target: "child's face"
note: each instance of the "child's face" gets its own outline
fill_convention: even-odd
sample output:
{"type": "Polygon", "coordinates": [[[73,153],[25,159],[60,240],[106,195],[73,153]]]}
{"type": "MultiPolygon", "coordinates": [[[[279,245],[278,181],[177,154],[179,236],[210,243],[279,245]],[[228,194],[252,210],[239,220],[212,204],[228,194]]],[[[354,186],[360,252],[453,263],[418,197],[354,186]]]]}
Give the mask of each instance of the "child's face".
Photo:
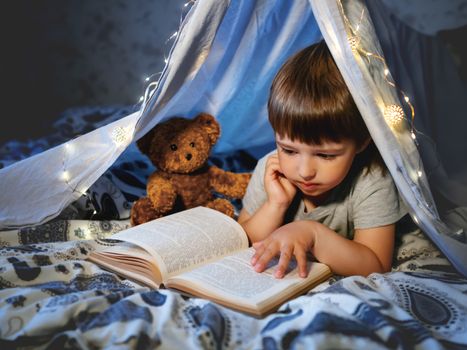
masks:
{"type": "Polygon", "coordinates": [[[348,173],[353,162],[355,156],[358,152],[355,142],[351,140],[343,140],[339,142],[324,142],[319,145],[302,143],[298,141],[292,141],[286,137],[282,138],[276,133],[276,138],[280,168],[284,176],[302,191],[304,195],[314,198],[324,199],[329,191],[341,183],[348,173]]]}

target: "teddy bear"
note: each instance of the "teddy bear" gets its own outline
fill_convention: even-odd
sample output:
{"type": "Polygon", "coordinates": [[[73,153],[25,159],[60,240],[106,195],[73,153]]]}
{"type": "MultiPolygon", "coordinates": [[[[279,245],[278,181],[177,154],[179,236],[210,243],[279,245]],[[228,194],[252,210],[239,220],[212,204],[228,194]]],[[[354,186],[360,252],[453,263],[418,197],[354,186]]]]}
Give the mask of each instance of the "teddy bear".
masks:
{"type": "Polygon", "coordinates": [[[234,207],[228,199],[242,199],[252,173],[235,173],[223,170],[207,162],[212,148],[220,137],[220,125],[214,117],[206,113],[201,113],[193,119],[178,117],[173,117],[164,122],[158,124],[145,135],[137,141],[137,145],[141,152],[149,157],[157,169],[149,177],[147,183],[147,195],[135,201],[131,209],[130,221],[133,226],[179,211],[199,206],[205,206],[222,212],[230,217],[234,217],[234,207]],[[215,193],[219,194],[226,198],[216,198],[215,193]]]}

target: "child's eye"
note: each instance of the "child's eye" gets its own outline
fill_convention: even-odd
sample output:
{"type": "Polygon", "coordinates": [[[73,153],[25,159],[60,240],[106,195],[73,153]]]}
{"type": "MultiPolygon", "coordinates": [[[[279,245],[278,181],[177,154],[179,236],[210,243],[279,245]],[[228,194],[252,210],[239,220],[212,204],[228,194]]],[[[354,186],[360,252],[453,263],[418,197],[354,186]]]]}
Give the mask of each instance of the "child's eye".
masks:
{"type": "Polygon", "coordinates": [[[330,160],[335,159],[336,155],[332,154],[331,154],[320,153],[316,155],[321,158],[326,160],[330,160]]]}
{"type": "Polygon", "coordinates": [[[288,149],[282,148],[282,150],[284,153],[288,155],[292,155],[296,153],[296,151],[288,149]]]}

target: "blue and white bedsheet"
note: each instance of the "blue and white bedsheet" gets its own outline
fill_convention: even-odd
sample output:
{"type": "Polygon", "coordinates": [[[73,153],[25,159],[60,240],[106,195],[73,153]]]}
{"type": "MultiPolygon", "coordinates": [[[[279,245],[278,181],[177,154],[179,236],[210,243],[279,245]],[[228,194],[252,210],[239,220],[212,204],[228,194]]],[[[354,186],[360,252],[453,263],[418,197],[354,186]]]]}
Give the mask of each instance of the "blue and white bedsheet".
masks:
{"type": "Polygon", "coordinates": [[[104,242],[103,238],[122,228],[123,223],[109,221],[103,226],[89,221],[87,230],[78,231],[76,222],[54,226],[55,234],[26,230],[3,232],[0,253],[0,348],[69,349],[142,349],[158,347],[162,349],[259,349],[319,348],[346,349],[458,349],[467,347],[467,281],[455,273],[436,248],[418,230],[404,235],[393,273],[373,274],[368,277],[335,278],[318,286],[308,293],[285,304],[275,313],[263,319],[254,318],[201,299],[189,298],[167,290],[152,290],[103,270],[85,259],[90,252],[104,242]],[[95,238],[82,240],[79,235],[95,238]],[[61,242],[50,242],[58,239],[69,239],[61,242]]]}

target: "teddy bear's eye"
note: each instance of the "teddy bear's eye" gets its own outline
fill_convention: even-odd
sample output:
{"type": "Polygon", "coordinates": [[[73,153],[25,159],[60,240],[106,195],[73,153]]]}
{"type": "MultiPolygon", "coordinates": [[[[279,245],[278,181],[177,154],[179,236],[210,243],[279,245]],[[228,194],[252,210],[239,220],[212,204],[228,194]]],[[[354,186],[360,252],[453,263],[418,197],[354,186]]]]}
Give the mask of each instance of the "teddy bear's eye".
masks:
{"type": "Polygon", "coordinates": [[[195,143],[193,142],[191,142],[190,145],[193,149],[195,147],[195,143]]]}
{"type": "Polygon", "coordinates": [[[171,144],[170,147],[172,151],[178,150],[177,149],[177,145],[175,144],[171,144]]]}

